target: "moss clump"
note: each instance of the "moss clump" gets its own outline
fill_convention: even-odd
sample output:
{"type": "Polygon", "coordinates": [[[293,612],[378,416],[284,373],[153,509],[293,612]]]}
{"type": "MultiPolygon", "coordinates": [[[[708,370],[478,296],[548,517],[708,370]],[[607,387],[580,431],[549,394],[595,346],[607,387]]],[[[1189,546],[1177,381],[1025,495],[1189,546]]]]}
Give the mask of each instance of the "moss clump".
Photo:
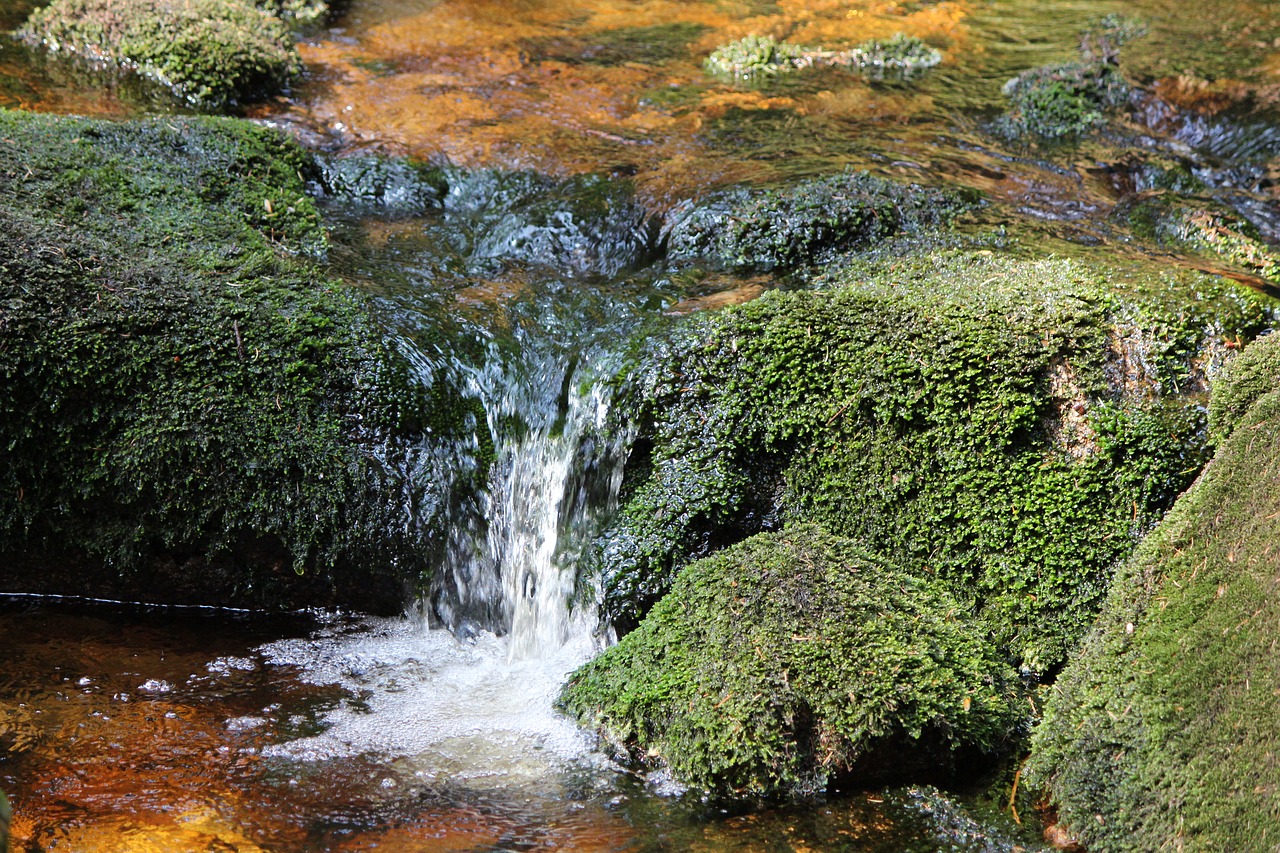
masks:
{"type": "Polygon", "coordinates": [[[699,789],[727,795],[821,792],[832,774],[877,781],[897,776],[912,764],[903,754],[917,749],[929,763],[944,763],[956,749],[998,752],[1023,715],[1013,671],[995,653],[960,605],[937,583],[914,577],[813,526],[801,526],[752,538],[685,568],[639,629],[574,674],[562,694],[561,706],[637,756],[669,765],[678,778],[699,789]]]}
{"type": "Polygon", "coordinates": [[[942,254],[849,269],[825,292],[772,293],[748,305],[693,320],[643,354],[630,399],[641,429],[625,481],[622,507],[601,545],[610,613],[625,630],[667,589],[675,570],[688,560],[791,521],[814,521],[917,574],[943,578],[958,598],[976,609],[1009,656],[1042,673],[1059,664],[1093,619],[1112,569],[1190,481],[1204,460],[1204,418],[1195,398],[1163,393],[1203,382],[1194,365],[1208,335],[1249,333],[1265,322],[1267,300],[1204,277],[1182,284],[1155,279],[1122,294],[1123,274],[1063,261],[1017,261],[981,254],[942,254]]]}
{"type": "Polygon", "coordinates": [[[17,35],[32,43],[132,69],[174,90],[180,97],[200,105],[218,107],[277,92],[302,68],[287,25],[279,18],[245,0],[55,0],[49,5],[32,13],[17,35]]]}
{"type": "Polygon", "coordinates": [[[942,226],[973,205],[974,200],[952,192],[895,183],[860,172],[849,172],[805,181],[777,190],[736,189],[675,212],[666,229],[667,256],[676,261],[699,259],[730,267],[789,268],[831,260],[836,254],[902,235],[915,235],[925,230],[942,226]]]}
{"type": "Polygon", "coordinates": [[[1208,468],[1118,574],[1100,622],[1053,689],[1044,720],[1036,732],[1027,779],[1046,788],[1063,822],[1090,849],[1272,850],[1280,844],[1280,590],[1276,572],[1280,522],[1280,492],[1275,487],[1280,447],[1280,384],[1263,390],[1262,377],[1280,377],[1280,337],[1259,339],[1214,387],[1215,411],[1231,415],[1215,423],[1225,436],[1208,468]]]}
{"type": "Polygon", "coordinates": [[[778,40],[771,36],[759,36],[753,34],[715,49],[704,62],[704,66],[710,73],[736,79],[749,80],[772,77],[796,69],[804,64],[805,51],[802,47],[778,40]]]}
{"type": "Polygon", "coordinates": [[[855,67],[869,76],[880,78],[890,76],[909,78],[939,64],[943,54],[918,37],[898,33],[887,39],[873,39],[862,43],[850,51],[838,52],[826,60],[831,64],[855,67]]]}
{"type": "Polygon", "coordinates": [[[1002,90],[1012,105],[1005,117],[1008,127],[1018,134],[1033,134],[1050,140],[1086,133],[1104,123],[1106,111],[1126,103],[1130,86],[1112,65],[1100,63],[1072,62],[1039,67],[1025,72],[1007,82],[1002,90]]]}
{"type": "Polygon", "coordinates": [[[1138,196],[1119,207],[1115,214],[1124,219],[1137,234],[1167,245],[1188,249],[1203,255],[1217,258],[1274,283],[1280,283],[1280,251],[1266,242],[1256,226],[1222,203],[1209,198],[1180,196],[1172,192],[1148,192],[1138,196]]]}
{"type": "Polygon", "coordinates": [[[252,604],[351,604],[386,610],[400,606],[405,582],[421,570],[433,523],[429,505],[406,514],[424,498],[404,475],[426,419],[442,434],[460,418],[428,409],[404,359],[386,345],[355,296],[324,277],[300,253],[324,248],[324,232],[301,177],[314,171],[306,154],[272,130],[235,120],[171,119],[120,124],[0,111],[0,323],[0,575],[8,588],[103,594],[122,591],[172,599],[252,604]],[[29,573],[36,563],[59,569],[29,573]]]}

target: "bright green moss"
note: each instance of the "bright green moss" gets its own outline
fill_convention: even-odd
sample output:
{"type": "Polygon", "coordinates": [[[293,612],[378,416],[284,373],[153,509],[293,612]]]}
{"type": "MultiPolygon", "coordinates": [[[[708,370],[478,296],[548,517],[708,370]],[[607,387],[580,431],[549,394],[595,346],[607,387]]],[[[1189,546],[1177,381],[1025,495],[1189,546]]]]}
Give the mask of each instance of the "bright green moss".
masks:
{"type": "MultiPolygon", "coordinates": [[[[173,89],[179,96],[196,104],[218,107],[279,91],[302,67],[287,26],[279,17],[247,0],[57,0],[33,13],[17,34],[54,52],[63,51],[133,69],[173,89]]],[[[302,4],[296,11],[307,13],[302,4]]]]}
{"type": "Polygon", "coordinates": [[[722,796],[821,792],[832,775],[861,781],[891,779],[922,763],[944,767],[957,750],[998,753],[1025,714],[1013,672],[941,584],[915,577],[866,554],[860,547],[809,525],[754,537],[685,568],[639,629],[574,674],[563,692],[561,706],[643,761],[668,765],[684,783],[722,796]]]}
{"type": "Polygon", "coordinates": [[[433,518],[427,506],[420,519],[405,517],[404,502],[421,500],[400,473],[427,418],[442,432],[462,418],[428,408],[406,365],[367,318],[358,298],[325,277],[296,252],[324,248],[324,233],[302,180],[311,167],[304,153],[270,130],[239,121],[169,119],[123,124],[0,112],[0,302],[0,560],[9,587],[38,588],[46,576],[14,577],[21,564],[51,553],[107,566],[102,589],[63,589],[98,594],[107,589],[146,588],[147,571],[159,561],[183,567],[172,588],[252,604],[359,602],[382,609],[398,606],[405,579],[417,577],[433,518]]]}
{"type": "Polygon", "coordinates": [[[770,77],[796,69],[803,63],[804,49],[799,46],[778,40],[771,36],[761,36],[753,34],[736,41],[718,47],[705,61],[704,66],[710,73],[737,79],[750,80],[770,77]]]}
{"type": "Polygon", "coordinates": [[[980,615],[1010,657],[1037,673],[1057,666],[1094,618],[1112,569],[1196,474],[1205,456],[1203,414],[1194,397],[1180,396],[1204,381],[1197,360],[1209,333],[1249,334],[1266,319],[1266,300],[1207,280],[1119,285],[1120,277],[1067,261],[1016,261],[983,254],[940,254],[848,269],[825,292],[774,292],[750,304],[694,320],[643,354],[630,399],[643,426],[624,485],[623,504],[601,548],[610,614],[626,629],[667,589],[678,566],[749,535],[794,521],[814,521],[921,576],[937,576],[980,615]]]}
{"type": "Polygon", "coordinates": [[[1214,386],[1216,426],[1221,436],[1217,454],[1201,476],[1118,574],[1100,622],[1055,686],[1036,737],[1027,779],[1046,788],[1064,823],[1089,849],[1273,850],[1280,845],[1280,651],[1280,582],[1276,571],[1280,524],[1280,492],[1276,488],[1280,436],[1280,339],[1270,336],[1257,341],[1214,386]]]}
{"type": "Polygon", "coordinates": [[[1107,111],[1124,103],[1129,91],[1128,84],[1115,68],[1109,64],[1072,62],[1032,69],[1008,81],[1003,90],[1011,105],[1005,120],[1014,133],[1028,133],[1050,139],[1074,136],[1091,130],[1103,123],[1107,111]]]}

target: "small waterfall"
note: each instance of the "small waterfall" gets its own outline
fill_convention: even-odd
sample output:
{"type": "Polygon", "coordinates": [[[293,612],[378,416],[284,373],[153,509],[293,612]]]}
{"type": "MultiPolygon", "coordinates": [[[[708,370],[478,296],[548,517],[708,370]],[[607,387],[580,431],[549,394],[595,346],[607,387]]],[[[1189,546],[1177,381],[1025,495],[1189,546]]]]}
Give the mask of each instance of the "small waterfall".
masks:
{"type": "Polygon", "coordinates": [[[585,357],[567,354],[543,341],[524,339],[514,361],[495,346],[483,366],[469,372],[467,389],[484,403],[496,445],[496,460],[487,490],[463,504],[452,520],[449,553],[434,582],[430,603],[432,616],[460,637],[469,638],[484,629],[507,637],[511,659],[534,658],[553,653],[572,639],[589,636],[597,629],[595,590],[579,576],[578,560],[602,515],[613,509],[621,480],[626,438],[605,439],[610,400],[609,380],[612,361],[603,352],[588,352],[585,357]]]}

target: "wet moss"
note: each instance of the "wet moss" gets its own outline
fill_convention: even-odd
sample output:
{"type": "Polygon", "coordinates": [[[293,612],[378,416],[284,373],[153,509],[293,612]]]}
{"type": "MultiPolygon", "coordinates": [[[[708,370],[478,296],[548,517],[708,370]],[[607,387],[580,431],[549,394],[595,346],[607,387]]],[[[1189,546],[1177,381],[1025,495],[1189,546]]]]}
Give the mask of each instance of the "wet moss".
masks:
{"type": "MultiPolygon", "coordinates": [[[[181,98],[203,106],[218,108],[280,91],[302,67],[287,25],[277,16],[247,0],[58,0],[32,13],[17,35],[54,52],[65,52],[135,70],[172,89],[181,98]]],[[[283,0],[275,10],[307,15],[308,4],[283,0]]]]}
{"type": "Polygon", "coordinates": [[[943,253],[855,267],[833,276],[824,292],[772,293],[747,305],[693,320],[643,353],[629,398],[642,430],[624,483],[623,506],[600,547],[610,614],[625,630],[666,592],[678,567],[759,531],[802,520],[817,522],[920,576],[935,576],[978,613],[1004,652],[1032,672],[1045,673],[1057,666],[1094,618],[1113,568],[1193,478],[1205,459],[1201,355],[1225,334],[1255,334],[1268,317],[1268,300],[1215,280],[1149,280],[1123,288],[1123,275],[1066,261],[1018,261],[985,254],[943,253]]]}
{"type": "Polygon", "coordinates": [[[810,794],[822,791],[833,775],[863,784],[895,778],[923,765],[945,766],[958,750],[998,753],[1024,716],[1016,676],[943,586],[871,557],[855,544],[808,525],[756,536],[685,568],[639,629],[571,676],[561,698],[561,706],[644,762],[669,766],[683,783],[720,795],[810,794]]]}
{"type": "Polygon", "coordinates": [[[770,77],[796,69],[804,64],[804,49],[800,46],[780,41],[769,35],[762,36],[754,34],[716,48],[704,62],[704,66],[711,74],[747,81],[770,77]]]}
{"type": "Polygon", "coordinates": [[[315,171],[306,154],[272,130],[229,119],[169,119],[120,124],[0,111],[0,331],[0,556],[6,587],[98,595],[130,592],[153,598],[261,605],[349,603],[384,610],[400,606],[406,580],[416,579],[433,522],[429,505],[407,515],[423,496],[404,475],[424,428],[447,429],[447,412],[428,408],[407,364],[369,321],[357,296],[320,274],[305,255],[324,250],[325,234],[302,179],[315,171]],[[33,574],[35,564],[59,568],[33,574]]]}
{"type": "Polygon", "coordinates": [[[1216,455],[1203,474],[1118,573],[1100,621],[1055,686],[1034,742],[1027,779],[1045,787],[1067,829],[1090,849],[1275,849],[1280,839],[1280,662],[1275,639],[1280,628],[1275,550],[1280,531],[1280,493],[1274,488],[1280,437],[1280,338],[1268,335],[1247,349],[1214,388],[1215,429],[1220,438],[1216,455]]]}
{"type": "Polygon", "coordinates": [[[675,261],[702,260],[728,267],[769,269],[798,267],[830,260],[839,253],[902,235],[917,235],[924,230],[941,227],[975,204],[976,197],[912,185],[901,185],[861,172],[849,172],[803,181],[778,189],[738,189],[719,194],[702,202],[685,206],[671,215],[665,231],[668,257],[675,261]]]}

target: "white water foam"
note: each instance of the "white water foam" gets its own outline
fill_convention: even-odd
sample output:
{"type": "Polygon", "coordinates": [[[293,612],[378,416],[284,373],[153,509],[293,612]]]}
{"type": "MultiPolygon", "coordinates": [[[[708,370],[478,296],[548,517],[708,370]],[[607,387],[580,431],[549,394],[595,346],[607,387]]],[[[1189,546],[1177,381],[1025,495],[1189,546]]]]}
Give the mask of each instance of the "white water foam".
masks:
{"type": "Polygon", "coordinates": [[[525,784],[571,768],[591,769],[608,763],[592,749],[593,739],[554,711],[553,703],[567,675],[598,652],[606,639],[598,622],[598,592],[578,578],[578,557],[602,513],[612,509],[622,479],[620,446],[601,441],[609,403],[607,388],[561,352],[539,357],[526,350],[517,369],[503,363],[497,353],[469,377],[470,390],[485,401],[491,431],[502,439],[504,424],[519,419],[520,427],[500,445],[489,488],[453,526],[453,539],[433,597],[416,619],[367,620],[355,631],[335,628],[309,639],[276,642],[262,648],[267,664],[297,667],[309,683],[341,685],[357,697],[328,713],[324,733],[268,747],[263,754],[305,761],[327,760],[372,753],[402,759],[417,775],[473,785],[525,784]],[[428,629],[441,622],[454,630],[428,629]]]}

